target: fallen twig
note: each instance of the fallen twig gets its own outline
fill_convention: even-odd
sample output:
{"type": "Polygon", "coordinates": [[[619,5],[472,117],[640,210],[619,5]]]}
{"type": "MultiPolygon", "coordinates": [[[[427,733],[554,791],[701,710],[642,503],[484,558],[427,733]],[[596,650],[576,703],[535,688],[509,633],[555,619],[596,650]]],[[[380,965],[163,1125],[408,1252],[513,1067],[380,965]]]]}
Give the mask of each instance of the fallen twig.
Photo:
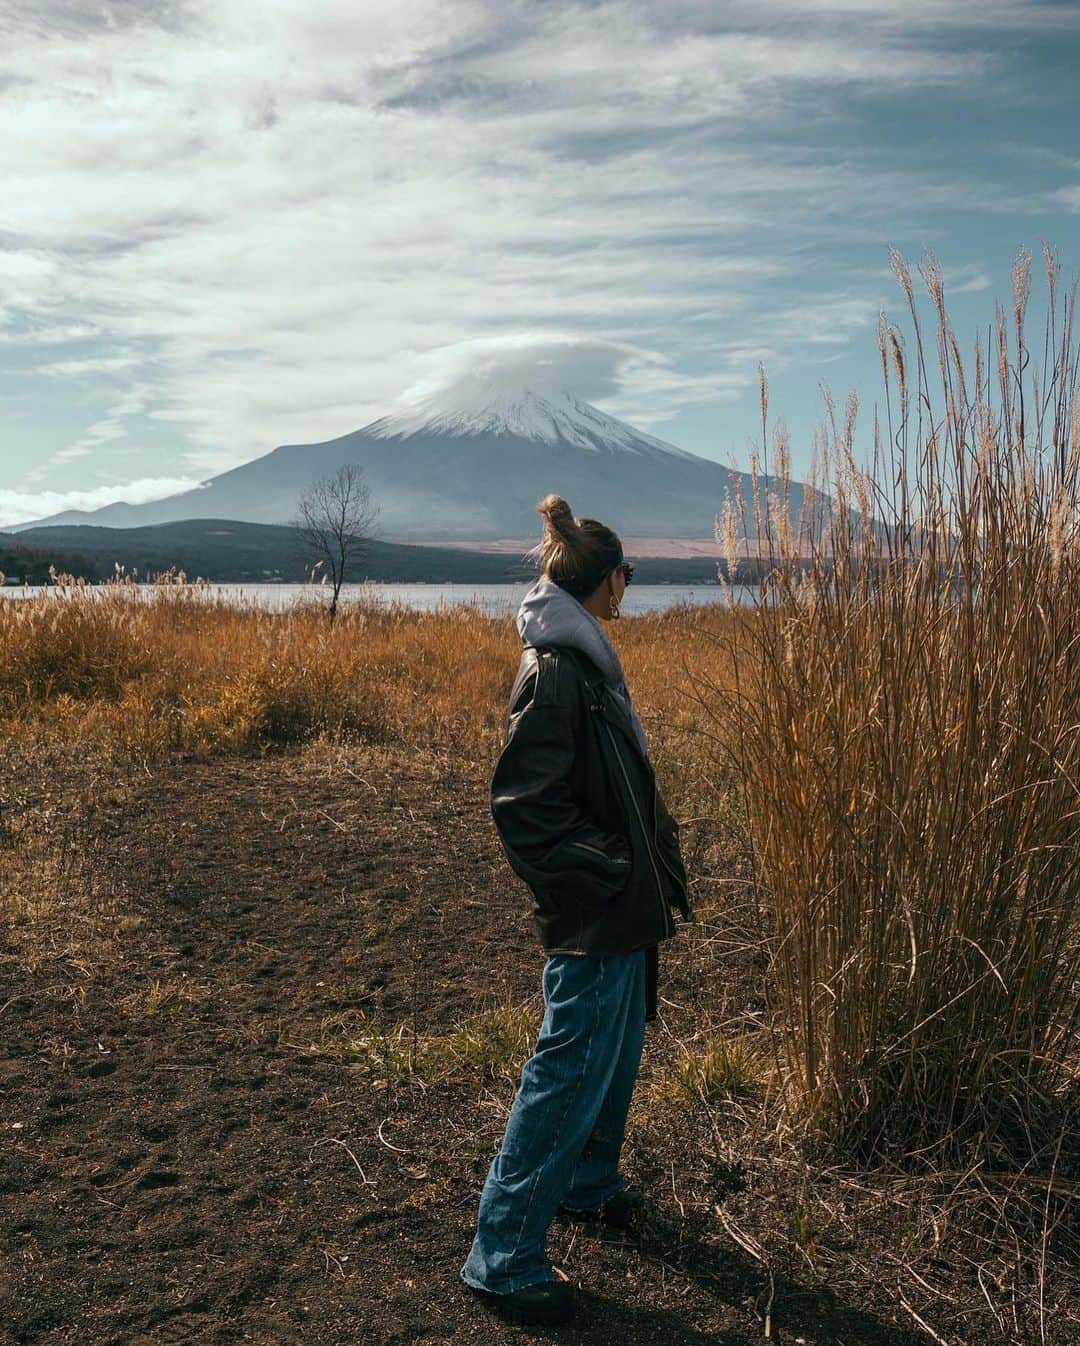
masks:
{"type": "Polygon", "coordinates": [[[374,1180],[368,1179],[362,1167],[353,1152],[345,1142],[339,1139],[331,1137],[327,1137],[322,1140],[316,1142],[309,1154],[309,1163],[311,1154],[315,1148],[324,1143],[330,1143],[338,1145],[345,1150],[357,1168],[363,1183],[367,1185],[377,1185],[374,1180]]]}

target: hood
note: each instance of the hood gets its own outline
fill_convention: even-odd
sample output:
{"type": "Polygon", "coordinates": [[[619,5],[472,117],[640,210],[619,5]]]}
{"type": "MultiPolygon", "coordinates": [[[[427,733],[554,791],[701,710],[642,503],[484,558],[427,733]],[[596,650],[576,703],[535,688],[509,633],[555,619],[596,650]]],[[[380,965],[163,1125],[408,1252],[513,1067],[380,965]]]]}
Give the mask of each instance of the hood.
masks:
{"type": "Polygon", "coordinates": [[[545,575],[532,586],[521,602],[516,620],[523,644],[533,646],[556,645],[570,646],[586,654],[600,669],[606,682],[621,699],[632,721],[642,751],[647,754],[647,739],[632,703],[618,654],[599,622],[579,601],[545,575]]]}

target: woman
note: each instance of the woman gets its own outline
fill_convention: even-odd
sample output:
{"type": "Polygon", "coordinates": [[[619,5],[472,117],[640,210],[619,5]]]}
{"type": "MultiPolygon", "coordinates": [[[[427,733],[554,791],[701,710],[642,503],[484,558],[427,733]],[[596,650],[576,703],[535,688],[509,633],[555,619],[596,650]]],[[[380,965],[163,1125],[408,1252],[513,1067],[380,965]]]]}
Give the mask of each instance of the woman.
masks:
{"type": "Polygon", "coordinates": [[[599,623],[615,618],[632,573],[616,533],[594,519],[575,518],[564,499],[552,494],[539,503],[545,533],[536,550],[543,574],[522,601],[516,622],[525,647],[509,701],[506,740],[491,779],[491,811],[510,864],[533,892],[535,925],[547,956],[542,981],[545,1012],[535,1051],[524,1067],[500,1151],[491,1164],[481,1196],[475,1238],[460,1275],[487,1303],[515,1321],[564,1321],[573,1311],[572,1286],[552,1266],[545,1252],[547,1230],[556,1213],[627,1228],[634,1221],[643,1196],[625,1185],[618,1167],[628,1109],[640,1063],[645,1023],[656,1017],[658,943],[676,934],[673,906],[689,921],[686,872],[679,852],[677,825],[663,803],[648,756],[647,741],[624,681],[619,656],[599,623]]]}

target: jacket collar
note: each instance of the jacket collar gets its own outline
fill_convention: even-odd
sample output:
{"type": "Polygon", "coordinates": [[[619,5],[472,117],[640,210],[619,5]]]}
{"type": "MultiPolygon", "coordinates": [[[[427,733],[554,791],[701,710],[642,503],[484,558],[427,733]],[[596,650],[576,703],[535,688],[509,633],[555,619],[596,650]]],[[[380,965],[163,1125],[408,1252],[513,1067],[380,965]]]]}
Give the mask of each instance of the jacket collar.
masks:
{"type": "Polygon", "coordinates": [[[585,652],[574,646],[559,646],[561,655],[569,658],[582,674],[587,688],[589,710],[600,715],[605,721],[621,730],[650,773],[653,769],[648,757],[642,748],[629,716],[619,697],[612,694],[603,672],[585,652]]]}

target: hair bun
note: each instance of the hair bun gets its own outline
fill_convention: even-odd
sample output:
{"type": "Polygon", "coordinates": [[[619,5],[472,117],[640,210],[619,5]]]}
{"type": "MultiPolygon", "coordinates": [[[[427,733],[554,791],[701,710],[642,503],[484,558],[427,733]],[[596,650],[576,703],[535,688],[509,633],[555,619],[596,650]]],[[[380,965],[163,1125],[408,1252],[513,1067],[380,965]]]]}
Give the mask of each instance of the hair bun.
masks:
{"type": "Polygon", "coordinates": [[[564,498],[556,494],[550,494],[540,501],[537,507],[538,512],[544,517],[547,524],[553,532],[561,536],[572,535],[576,526],[574,516],[570,507],[564,498]]]}
{"type": "Polygon", "coordinates": [[[567,501],[560,495],[552,493],[540,500],[535,508],[544,518],[543,538],[525,556],[538,562],[543,574],[575,597],[583,599],[593,592],[606,576],[622,559],[622,547],[617,535],[603,523],[588,517],[575,517],[567,501]]]}

